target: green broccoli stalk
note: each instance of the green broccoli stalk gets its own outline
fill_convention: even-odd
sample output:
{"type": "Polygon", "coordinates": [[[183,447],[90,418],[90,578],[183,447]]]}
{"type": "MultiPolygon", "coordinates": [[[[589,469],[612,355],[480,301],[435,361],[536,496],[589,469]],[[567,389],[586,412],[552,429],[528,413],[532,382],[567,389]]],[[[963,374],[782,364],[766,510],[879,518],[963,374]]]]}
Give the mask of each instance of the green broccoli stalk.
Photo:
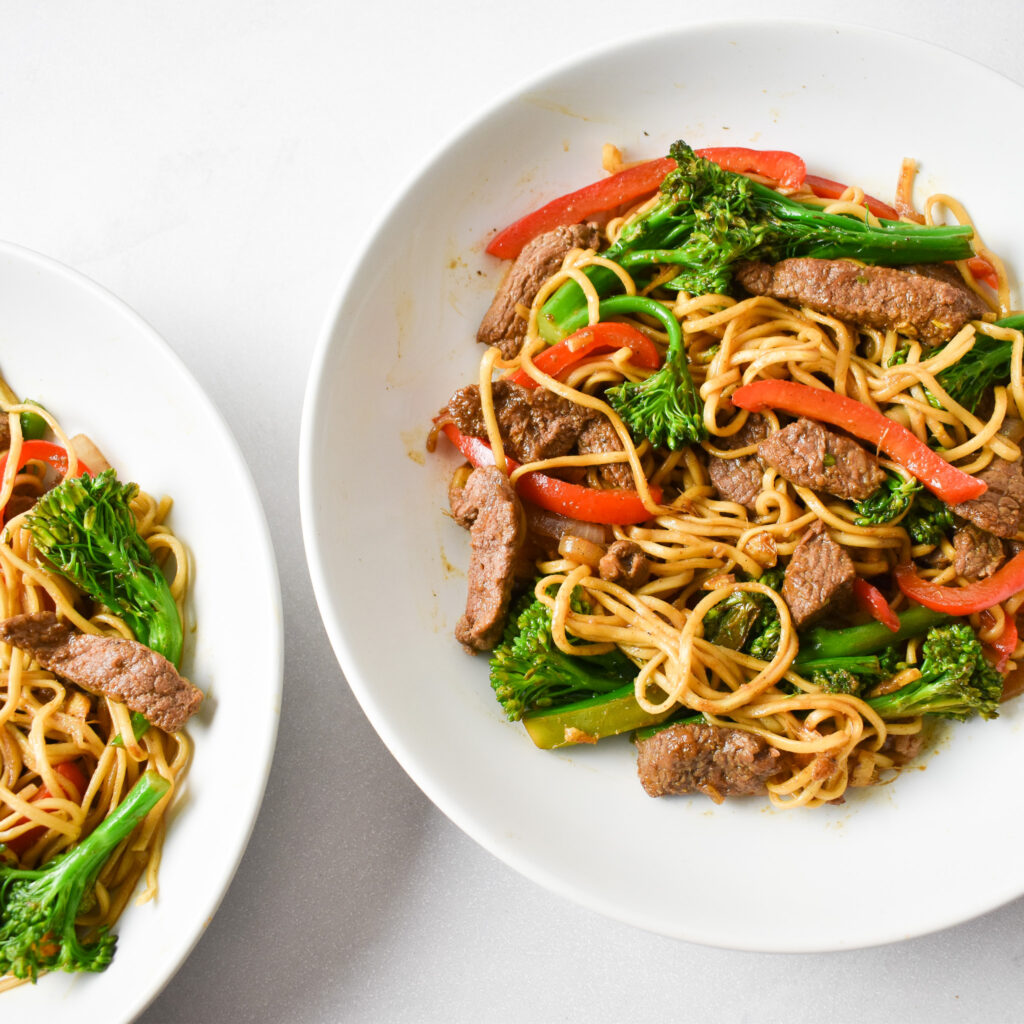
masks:
{"type": "Polygon", "coordinates": [[[138,491],[137,484],[120,484],[113,470],[106,470],[93,479],[89,475],[66,480],[40,499],[25,519],[37,551],[62,575],[95,600],[103,603],[126,621],[138,640],[180,667],[183,643],[181,619],[168,583],[137,528],[136,520],[129,503],[138,491]]]}
{"type": "MultiPolygon", "coordinates": [[[[973,413],[982,397],[995,385],[1008,383],[1010,379],[1013,345],[1013,341],[996,339],[978,330],[973,346],[955,363],[939,372],[936,379],[949,396],[960,405],[973,413]]],[[[1024,315],[1015,315],[996,322],[995,326],[1004,327],[1020,330],[1024,329],[1024,315]]]]}
{"type": "Polygon", "coordinates": [[[944,613],[930,610],[919,605],[913,605],[898,615],[900,627],[895,633],[882,623],[873,622],[837,630],[817,626],[806,631],[800,637],[800,648],[793,667],[802,672],[802,666],[816,661],[876,654],[894,645],[916,637],[925,635],[932,627],[950,622],[951,617],[944,613]]]}
{"type": "Polygon", "coordinates": [[[906,666],[899,659],[896,647],[890,647],[875,655],[858,655],[808,660],[798,666],[796,671],[827,692],[859,695],[867,691],[880,682],[891,677],[906,666]]]}
{"type": "MultiPolygon", "coordinates": [[[[533,597],[531,591],[510,616],[502,642],[493,652],[490,664],[490,683],[509,720],[520,720],[525,713],[563,705],[621,688],[636,675],[637,668],[617,649],[603,655],[567,655],[555,645],[551,632],[551,612],[545,604],[533,597]]],[[[575,610],[581,610],[574,597],[575,610]]]]}
{"type": "Polygon", "coordinates": [[[985,658],[980,642],[971,627],[964,623],[955,623],[930,629],[922,648],[921,677],[893,692],[870,699],[867,703],[883,718],[901,718],[910,716],[933,715],[963,721],[975,715],[988,719],[997,717],[1003,686],[1003,677],[985,658]]]}
{"type": "MultiPolygon", "coordinates": [[[[623,295],[603,300],[600,304],[600,319],[626,314],[644,314],[658,321],[667,333],[669,340],[664,363],[654,374],[640,382],[626,381],[607,390],[608,400],[622,418],[639,444],[646,437],[656,446],[675,450],[704,440],[708,434],[703,419],[703,405],[689,371],[681,330],[678,320],[664,304],[650,298],[623,295]]],[[[588,312],[585,304],[564,322],[568,332],[574,331],[588,324],[588,312]]]]}
{"type": "Polygon", "coordinates": [[[19,979],[29,979],[34,983],[43,972],[54,969],[97,972],[105,969],[113,957],[117,938],[103,928],[89,941],[81,941],[75,923],[84,900],[91,894],[94,883],[111,854],[170,789],[170,782],[154,771],[146,771],[130,791],[123,802],[78,845],[38,869],[11,868],[0,864],[0,975],[12,974],[19,979]]]}
{"type": "Polygon", "coordinates": [[[915,496],[921,489],[922,485],[916,479],[893,473],[887,473],[885,480],[878,489],[866,498],[854,504],[859,516],[855,521],[856,525],[863,527],[889,523],[903,515],[911,507],[915,496]]]}
{"type": "MultiPolygon", "coordinates": [[[[885,220],[875,228],[855,217],[824,213],[820,208],[800,203],[697,156],[686,143],[678,141],[669,149],[678,166],[663,180],[660,200],[647,212],[627,225],[613,245],[601,255],[642,276],[669,265],[679,270],[664,288],[693,293],[729,293],[735,264],[742,260],[777,261],[788,257],[847,258],[889,266],[965,259],[973,255],[970,226],[925,226],[885,220]]],[[[586,302],[577,282],[566,282],[544,305],[538,327],[553,342],[566,335],[565,322],[586,302]]],[[[618,277],[602,266],[584,271],[600,295],[607,295],[617,287],[618,277]]]]}

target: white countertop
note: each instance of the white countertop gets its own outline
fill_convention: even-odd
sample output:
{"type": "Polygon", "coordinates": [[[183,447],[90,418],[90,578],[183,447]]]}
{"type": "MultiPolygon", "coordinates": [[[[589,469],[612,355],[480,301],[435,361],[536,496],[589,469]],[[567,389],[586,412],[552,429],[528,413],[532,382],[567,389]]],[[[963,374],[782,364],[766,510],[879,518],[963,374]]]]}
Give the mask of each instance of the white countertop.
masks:
{"type": "MultiPolygon", "coordinates": [[[[72,4],[40,0],[33,4],[0,3],[0,235],[82,270],[128,302],[168,340],[223,411],[253,468],[277,547],[285,607],[285,689],[277,751],[262,812],[236,879],[189,960],[141,1019],[146,1022],[396,1021],[403,1022],[693,1020],[714,1021],[1011,1021],[1024,1016],[1024,901],[942,933],[884,948],[828,955],[758,955],[703,948],[641,932],[576,907],[516,874],[465,837],[420,793],[377,738],[345,684],[319,621],[304,561],[297,509],[297,440],[307,367],[334,291],[379,212],[426,154],[497,97],[574,54],[653,29],[657,16],[678,24],[714,17],[768,16],[757,0],[710,7],[685,0],[647,7],[648,21],[632,24],[621,2],[556,3],[522,0],[511,9],[453,2],[369,4],[323,0],[193,0],[72,4]]],[[[890,1],[780,0],[770,8],[778,16],[844,20],[908,34],[957,50],[1023,83],[1024,8],[1014,0],[982,0],[975,6],[890,1]]],[[[917,97],[893,97],[893,109],[864,115],[912,119],[917,97]]],[[[970,139],[970,105],[986,98],[968,96],[949,129],[970,139]]],[[[879,851],[896,871],[899,851],[879,851]]]]}

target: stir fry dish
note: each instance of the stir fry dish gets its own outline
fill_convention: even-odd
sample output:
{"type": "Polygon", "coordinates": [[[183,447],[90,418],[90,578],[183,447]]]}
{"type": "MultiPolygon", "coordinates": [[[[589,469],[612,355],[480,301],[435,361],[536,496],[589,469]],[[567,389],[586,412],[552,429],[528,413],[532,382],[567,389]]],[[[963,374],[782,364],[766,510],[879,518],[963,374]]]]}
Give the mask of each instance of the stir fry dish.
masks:
{"type": "Polygon", "coordinates": [[[943,194],[914,205],[915,163],[903,161],[892,207],[856,188],[813,175],[795,153],[732,148],[699,150],[677,141],[667,157],[626,167],[615,147],[605,147],[606,178],[537,209],[494,236],[487,251],[511,263],[476,336],[485,349],[476,380],[456,389],[434,420],[428,448],[454,446],[465,460],[449,481],[450,515],[469,532],[468,599],[454,634],[466,650],[490,658],[490,685],[505,714],[544,749],[602,742],[635,743],[640,783],[650,796],[702,793],[714,800],[760,794],[782,808],[840,802],[848,788],[885,783],[915,759],[936,720],[992,719],[1021,686],[1017,615],[1024,598],[1024,316],[1011,307],[1007,274],[958,200],[943,194]]]}
{"type": "Polygon", "coordinates": [[[0,991],[53,971],[101,971],[112,961],[117,937],[111,931],[142,879],[139,904],[155,897],[166,812],[190,759],[191,744],[183,728],[202,703],[202,692],[180,674],[184,646],[183,609],[189,582],[188,553],[166,524],[171,500],[154,498],[119,480],[96,445],[85,435],[68,436],[53,415],[38,404],[23,401],[0,379],[0,696],[0,991]]]}

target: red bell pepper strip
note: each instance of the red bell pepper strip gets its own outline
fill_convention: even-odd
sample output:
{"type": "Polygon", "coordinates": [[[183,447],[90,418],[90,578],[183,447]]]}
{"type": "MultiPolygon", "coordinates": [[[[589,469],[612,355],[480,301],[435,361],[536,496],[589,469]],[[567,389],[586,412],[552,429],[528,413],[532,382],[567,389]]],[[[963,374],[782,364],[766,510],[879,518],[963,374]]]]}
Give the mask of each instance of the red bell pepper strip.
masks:
{"type": "MultiPolygon", "coordinates": [[[[62,477],[67,475],[69,463],[66,449],[52,442],[41,440],[29,440],[23,442],[20,453],[17,470],[20,471],[29,461],[43,461],[62,477]]],[[[79,458],[78,463],[78,475],[94,475],[91,469],[79,458]]],[[[5,470],[8,457],[6,453],[0,457],[0,480],[5,470]]]]}
{"type": "MultiPolygon", "coordinates": [[[[657,369],[661,364],[661,356],[658,349],[648,337],[627,324],[615,322],[604,322],[582,328],[557,344],[546,349],[533,358],[536,367],[551,377],[557,377],[594,354],[628,347],[634,354],[633,363],[647,369],[657,369]]],[[[535,388],[538,383],[521,368],[508,376],[510,381],[526,388],[535,388]]]]}
{"type": "MultiPolygon", "coordinates": [[[[569,483],[539,472],[523,474],[517,481],[516,488],[521,497],[548,511],[555,512],[567,517],[588,522],[617,525],[628,525],[643,522],[651,518],[651,514],[643,504],[637,492],[626,490],[604,490],[569,483]]],[[[453,423],[447,423],[440,429],[474,467],[494,465],[495,461],[491,446],[483,439],[461,433],[453,423]]],[[[513,472],[520,464],[506,455],[508,473],[513,472]]],[[[662,494],[659,488],[651,487],[652,498],[660,503],[662,494]]]]}
{"type": "Polygon", "coordinates": [[[1008,614],[1004,616],[1004,629],[999,638],[991,645],[997,655],[996,667],[998,671],[1003,672],[1009,660],[1012,656],[1018,644],[1019,638],[1015,617],[1008,614]]]}
{"type": "Polygon", "coordinates": [[[894,633],[900,631],[900,621],[889,605],[881,591],[863,578],[857,577],[853,584],[853,594],[859,608],[868,613],[877,621],[894,633]]]}
{"type": "Polygon", "coordinates": [[[697,155],[713,162],[724,169],[739,174],[754,174],[774,180],[780,185],[787,188],[798,188],[806,179],[806,168],[804,160],[794,153],[774,150],[758,150],[740,147],[711,147],[696,150],[697,155]]]}
{"type": "MultiPolygon", "coordinates": [[[[846,190],[848,186],[838,182],[812,174],[807,174],[803,182],[810,187],[814,194],[820,198],[833,199],[839,199],[846,190]]],[[[866,206],[873,215],[881,219],[898,221],[900,217],[898,212],[894,208],[872,196],[865,194],[864,199],[866,206]]]]}
{"type": "Polygon", "coordinates": [[[677,166],[674,159],[666,157],[639,164],[554,200],[513,223],[497,234],[487,246],[486,253],[506,259],[515,258],[526,244],[538,235],[560,226],[575,224],[597,214],[602,213],[656,192],[665,176],[677,166]]]}
{"type": "Polygon", "coordinates": [[[797,382],[780,380],[761,380],[740,387],[730,397],[735,406],[755,412],[770,408],[832,424],[875,446],[897,462],[946,503],[953,505],[978,497],[988,488],[985,483],[955,467],[917,438],[910,430],[854,399],[797,382]]]}
{"type": "Polygon", "coordinates": [[[938,585],[920,577],[911,563],[904,563],[896,567],[894,573],[896,582],[902,592],[909,598],[933,610],[959,616],[964,616],[989,609],[1024,589],[1024,552],[1015,556],[992,575],[984,579],[962,587],[938,585]]]}
{"type": "MultiPolygon", "coordinates": [[[[678,166],[670,156],[636,165],[556,199],[518,220],[498,233],[486,247],[486,253],[505,259],[516,258],[527,243],[540,234],[558,227],[574,224],[655,193],[666,175],[678,166]]],[[[697,155],[710,160],[727,170],[739,173],[754,173],[775,180],[786,188],[795,188],[803,182],[806,171],[804,161],[797,155],[783,151],[762,151],[738,147],[713,147],[696,150],[697,155]]]]}
{"type": "MultiPolygon", "coordinates": [[[[86,777],[76,762],[64,762],[55,766],[54,771],[66,779],[77,792],[79,798],[84,794],[88,784],[86,777]]],[[[19,857],[33,845],[46,831],[45,826],[40,825],[28,830],[20,835],[6,842],[6,846],[19,857]]],[[[44,784],[33,796],[30,802],[36,802],[53,796],[44,784]]],[[[16,825],[28,820],[24,817],[16,825]]]]}
{"type": "Polygon", "coordinates": [[[987,284],[994,289],[998,289],[999,281],[997,273],[990,263],[984,257],[978,256],[974,256],[967,261],[967,265],[968,269],[974,278],[987,284]]]}

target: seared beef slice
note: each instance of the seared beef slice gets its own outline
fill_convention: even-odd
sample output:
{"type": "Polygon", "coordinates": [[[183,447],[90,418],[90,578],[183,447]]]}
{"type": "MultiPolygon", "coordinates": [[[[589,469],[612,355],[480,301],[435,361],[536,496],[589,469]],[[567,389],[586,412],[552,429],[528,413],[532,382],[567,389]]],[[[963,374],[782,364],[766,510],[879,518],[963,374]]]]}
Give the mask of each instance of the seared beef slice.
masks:
{"type": "Polygon", "coordinates": [[[783,477],[794,483],[815,490],[821,490],[848,500],[863,500],[873,493],[886,478],[876,458],[856,442],[827,430],[815,422],[807,419],[800,419],[760,442],[757,455],[766,463],[776,468],[783,477]]]}
{"type": "Polygon", "coordinates": [[[742,263],[736,271],[737,283],[753,294],[764,295],[810,307],[818,311],[861,326],[884,330],[893,329],[931,345],[949,340],[970,320],[979,318],[988,311],[983,301],[960,280],[922,268],[896,269],[861,265],[848,260],[829,260],[809,258],[791,258],[772,265],[761,263],[742,263]]]}
{"type": "Polygon", "coordinates": [[[833,540],[828,533],[824,523],[818,520],[804,534],[794,551],[787,567],[781,594],[789,608],[795,625],[799,628],[812,623],[830,610],[840,610],[849,602],[856,573],[851,559],[844,548],[833,540]]]}

